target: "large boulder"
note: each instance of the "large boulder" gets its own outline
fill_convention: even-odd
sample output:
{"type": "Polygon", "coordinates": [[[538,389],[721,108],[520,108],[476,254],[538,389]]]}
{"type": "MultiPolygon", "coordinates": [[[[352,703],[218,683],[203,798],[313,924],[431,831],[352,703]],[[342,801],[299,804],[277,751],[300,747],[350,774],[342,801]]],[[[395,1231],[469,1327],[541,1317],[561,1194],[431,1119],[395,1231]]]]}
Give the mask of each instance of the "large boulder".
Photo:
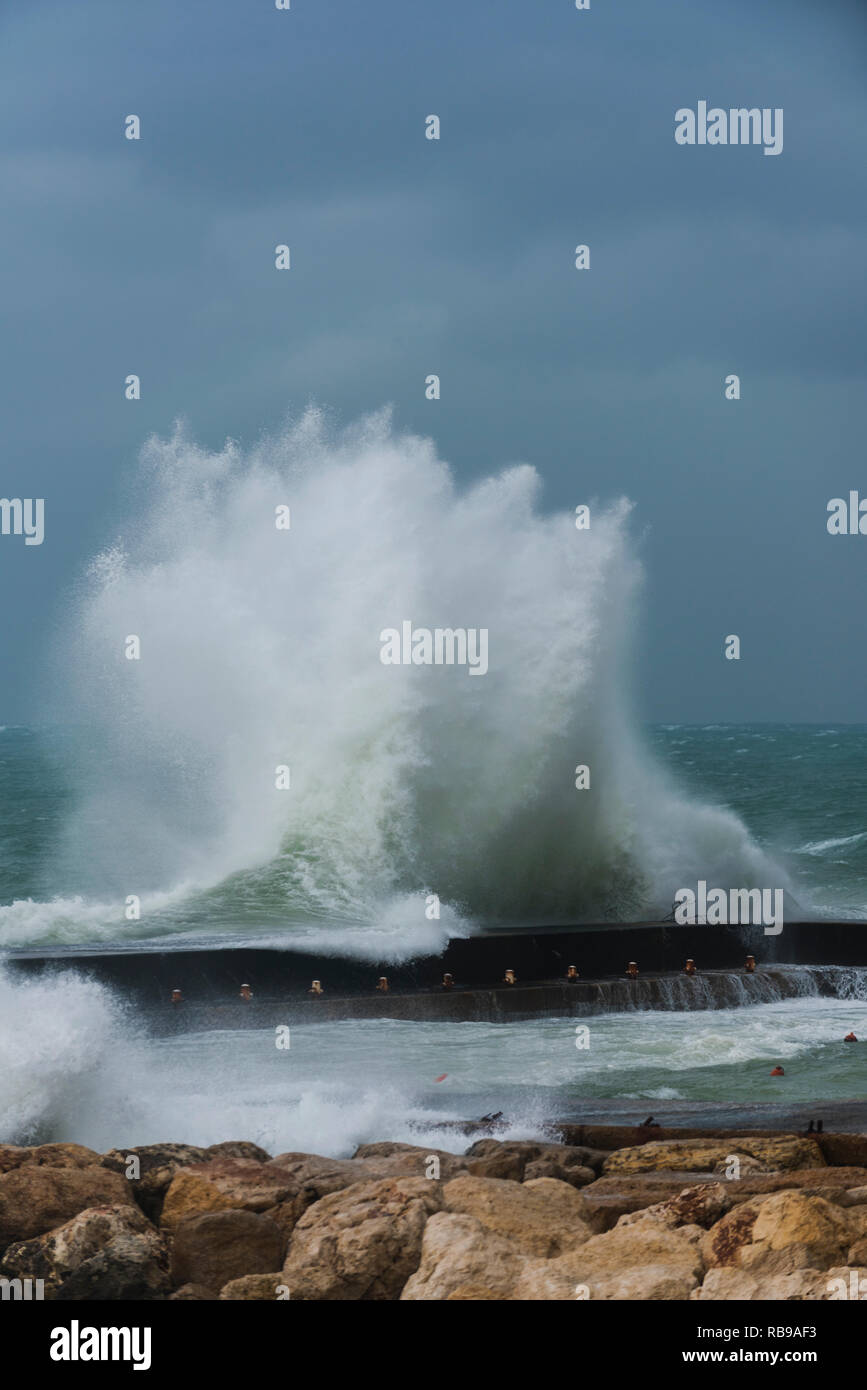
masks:
{"type": "Polygon", "coordinates": [[[524,1169],[523,1180],[527,1182],[545,1177],[568,1183],[578,1189],[587,1186],[596,1180],[596,1174],[592,1168],[580,1165],[565,1167],[551,1159],[539,1159],[526,1164],[524,1169]]]}
{"type": "MultiPolygon", "coordinates": [[[[459,1163],[455,1156],[417,1146],[384,1144],[369,1147],[382,1151],[351,1159],[332,1159],[300,1153],[285,1153],[278,1156],[267,1166],[289,1176],[295,1184],[295,1195],[275,1207],[272,1218],[278,1220],[285,1231],[290,1232],[307,1209],[322,1198],[362,1182],[368,1183],[393,1178],[418,1178],[428,1182],[436,1181],[435,1175],[429,1176],[424,1157],[433,1155],[459,1163]]],[[[448,1163],[444,1171],[441,1163],[440,1176],[447,1176],[453,1171],[462,1171],[448,1163]]]]}
{"type": "Polygon", "coordinates": [[[205,1152],[207,1159],[222,1158],[230,1158],[249,1159],[264,1163],[271,1161],[271,1155],[252,1141],[223,1141],[209,1146],[205,1152]]]}
{"type": "Polygon", "coordinates": [[[727,1266],[784,1274],[807,1268],[821,1268],[843,1263],[852,1243],[853,1229],[848,1210],[819,1197],[796,1190],[786,1190],[738,1204],[706,1233],[703,1242],[703,1257],[708,1268],[727,1266]]]}
{"type": "Polygon", "coordinates": [[[396,1175],[430,1177],[430,1160],[435,1157],[438,1161],[440,1179],[447,1180],[464,1172],[484,1176],[509,1178],[519,1181],[523,1179],[526,1161],[524,1156],[511,1151],[510,1147],[489,1140],[492,1150],[478,1157],[457,1155],[442,1150],[402,1143],[377,1143],[362,1145],[356,1151],[354,1159],[375,1160],[377,1174],[381,1176],[396,1175]]]}
{"type": "Polygon", "coordinates": [[[843,1259],[851,1243],[853,1224],[846,1211],[820,1197],[811,1196],[799,1191],[784,1191],[765,1198],[761,1203],[752,1233],[752,1243],[764,1246],[768,1252],[800,1248],[805,1258],[797,1264],[800,1268],[812,1266],[822,1269],[833,1263],[844,1263],[843,1259]]]}
{"type": "Polygon", "coordinates": [[[647,1220],[654,1220],[672,1229],[687,1225],[708,1229],[718,1221],[731,1209],[732,1201],[723,1183],[711,1183],[686,1188],[678,1194],[661,1203],[622,1216],[616,1225],[620,1229],[647,1220]]]}
{"type": "Polygon", "coordinates": [[[7,1248],[1,1267],[4,1277],[41,1279],[45,1281],[45,1295],[47,1299],[118,1301],[159,1299],[169,1292],[168,1257],[165,1241],[136,1206],[123,1204],[85,1209],[61,1226],[31,1240],[14,1244],[7,1248]]]}
{"type": "Polygon", "coordinates": [[[527,1261],[510,1297],[515,1301],[570,1300],[687,1300],[704,1273],[699,1242],[703,1232],[697,1227],[687,1226],[671,1229],[652,1218],[597,1235],[554,1259],[527,1261]]]}
{"type": "Polygon", "coordinates": [[[833,1201],[842,1200],[842,1194],[856,1184],[867,1180],[867,1171],[860,1169],[827,1167],[821,1167],[745,1176],[738,1180],[725,1181],[735,1201],[744,1196],[767,1194],[786,1189],[798,1188],[816,1195],[822,1195],[833,1201]]]}
{"type": "Polygon", "coordinates": [[[180,1168],[171,1181],[162,1206],[161,1224],[164,1229],[172,1229],[188,1217],[210,1211],[237,1209],[258,1212],[265,1211],[295,1196],[299,1189],[297,1180],[281,1168],[252,1159],[228,1157],[190,1165],[180,1168]]]}
{"type": "MultiPolygon", "coordinates": [[[[664,1171],[602,1177],[582,1190],[590,1222],[597,1231],[613,1228],[621,1216],[673,1198],[686,1189],[696,1185],[699,1174],[664,1171]]],[[[856,1185],[863,1180],[863,1169],[816,1168],[764,1174],[727,1180],[722,1183],[732,1204],[743,1202],[751,1197],[799,1187],[812,1195],[823,1195],[829,1200],[845,1205],[855,1205],[860,1199],[847,1194],[848,1188],[857,1193],[856,1185]]],[[[720,1175],[704,1174],[706,1181],[720,1183],[720,1175]]]]}
{"type": "Polygon", "coordinates": [[[834,1267],[825,1271],[809,1268],[798,1269],[786,1274],[755,1273],[729,1266],[709,1270],[701,1286],[689,1296],[696,1301],[748,1300],[753,1301],[832,1301],[851,1298],[867,1298],[867,1268],[850,1266],[834,1267]]]}
{"type": "Polygon", "coordinates": [[[0,1175],[0,1252],[11,1243],[28,1240],[65,1223],[87,1208],[105,1205],[135,1205],[129,1183],[117,1174],[96,1165],[68,1168],[26,1163],[0,1175]]]}
{"type": "Polygon", "coordinates": [[[175,1227],[171,1259],[171,1272],[174,1285],[195,1284],[211,1289],[216,1295],[229,1282],[247,1275],[265,1273],[280,1267],[283,1258],[285,1242],[282,1233],[266,1216],[254,1212],[241,1210],[221,1210],[188,1217],[175,1227]]]}
{"type": "Polygon", "coordinates": [[[867,1133],[825,1133],[817,1136],[816,1141],[821,1149],[827,1163],[840,1166],[854,1166],[867,1167],[867,1133]]]}
{"type": "Polygon", "coordinates": [[[702,1172],[724,1171],[733,1155],[741,1161],[741,1172],[771,1172],[804,1168],[819,1168],[825,1166],[825,1160],[816,1142],[811,1138],[788,1135],[767,1138],[693,1139],[657,1141],[615,1151],[606,1158],[603,1169],[604,1175],[633,1174],[653,1171],[702,1172]]]}
{"type": "Polygon", "coordinates": [[[473,1216],[443,1210],[432,1215],[425,1226],[419,1267],[406,1283],[400,1296],[402,1301],[499,1301],[508,1299],[526,1262],[513,1243],[485,1226],[473,1216]]]}
{"type": "Polygon", "coordinates": [[[467,1175],[454,1179],[443,1187],[443,1205],[445,1209],[474,1217],[483,1227],[510,1241],[517,1253],[544,1258],[555,1256],[587,1240],[593,1232],[585,1220],[585,1210],[580,1193],[572,1185],[548,1178],[542,1178],[521,1184],[505,1180],[481,1178],[467,1175]]]}
{"type": "Polygon", "coordinates": [[[419,1264],[423,1233],[428,1216],[442,1207],[441,1184],[423,1178],[396,1177],[357,1184],[321,1198],[302,1215],[292,1235],[289,1252],[283,1268],[283,1280],[289,1287],[292,1301],[372,1301],[395,1300],[419,1264]]]}
{"type": "Polygon", "coordinates": [[[100,1154],[79,1144],[60,1142],[33,1146],[0,1145],[0,1174],[7,1172],[26,1164],[35,1164],[41,1166],[69,1168],[77,1168],[100,1164],[100,1154]]]}
{"type": "Polygon", "coordinates": [[[438,1175],[444,1181],[467,1170],[467,1159],[443,1150],[397,1142],[381,1142],[362,1145],[355,1152],[353,1160],[375,1160],[376,1171],[384,1176],[428,1177],[432,1167],[437,1166],[439,1170],[438,1175]],[[438,1160],[436,1165],[431,1164],[432,1159],[438,1160]]]}
{"type": "Polygon", "coordinates": [[[135,1147],[113,1149],[102,1155],[100,1161],[103,1166],[126,1177],[137,1170],[140,1176],[127,1178],[136,1201],[151,1221],[159,1221],[164,1197],[174,1176],[182,1167],[204,1161],[207,1151],[197,1146],[166,1142],[135,1147]]]}
{"type": "MultiPolygon", "coordinates": [[[[678,1197],[682,1192],[696,1186],[700,1174],[646,1173],[637,1175],[603,1177],[583,1188],[581,1193],[588,1221],[596,1234],[613,1228],[624,1215],[638,1212],[678,1197]]],[[[707,1183],[719,1181],[711,1173],[706,1176],[707,1183]]]]}
{"type": "Polygon", "coordinates": [[[308,1204],[358,1182],[375,1180],[388,1174],[383,1172],[383,1167],[389,1160],[380,1158],[334,1159],[302,1153],[288,1152],[276,1156],[269,1165],[287,1174],[294,1180],[297,1190],[308,1194],[308,1204]]]}
{"type": "MultiPolygon", "coordinates": [[[[585,1146],[533,1141],[501,1141],[489,1138],[477,1141],[467,1150],[466,1158],[477,1163],[482,1159],[488,1164],[510,1162],[519,1164],[523,1169],[528,1165],[543,1162],[555,1164],[562,1169],[589,1168],[598,1174],[607,1155],[605,1151],[591,1149],[585,1146]]],[[[479,1168],[470,1168],[480,1176],[501,1176],[522,1180],[524,1174],[516,1172],[496,1172],[479,1168]]]]}

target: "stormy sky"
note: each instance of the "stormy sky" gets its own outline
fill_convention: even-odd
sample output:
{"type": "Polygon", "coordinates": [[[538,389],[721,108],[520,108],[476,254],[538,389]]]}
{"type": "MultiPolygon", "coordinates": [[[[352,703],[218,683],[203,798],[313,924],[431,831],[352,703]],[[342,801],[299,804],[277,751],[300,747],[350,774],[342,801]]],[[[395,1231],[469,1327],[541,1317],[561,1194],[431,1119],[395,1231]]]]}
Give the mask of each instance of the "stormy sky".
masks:
{"type": "Polygon", "coordinates": [[[293,0],[289,13],[258,0],[9,0],[0,9],[0,107],[3,496],[46,498],[46,541],[38,547],[0,536],[0,721],[28,721],[68,593],[90,557],[128,524],[130,483],[142,442],[184,417],[197,440],[216,447],[229,435],[248,444],[314,399],[344,421],[392,402],[398,427],[431,435],[459,478],[472,479],[520,459],[539,468],[550,508],[627,496],[635,503],[632,534],[646,573],[636,644],[636,686],[641,716],[656,721],[864,721],[867,657],[862,615],[867,536],[828,536],[827,501],[867,485],[864,462],[867,289],[862,250],[867,200],[867,12],[855,1],[594,0],[584,13],[565,0],[293,0]],[[674,142],[675,110],[698,104],[784,109],[784,150],[775,158],[754,147],[680,147],[674,142]],[[292,271],[275,273],[273,247],[291,244],[292,271]],[[723,639],[741,635],[741,662],[723,660],[723,639]],[[127,373],[141,375],[142,400],[123,399],[127,373]],[[425,400],[424,378],[441,375],[442,400],[425,400]],[[573,268],[576,244],[591,246],[590,271],[573,268]],[[141,141],[123,138],[128,113],[142,118],[141,141]],[[741,400],[724,399],[727,374],[740,375],[741,400]],[[424,139],[424,118],[440,116],[441,140],[424,139]]]}

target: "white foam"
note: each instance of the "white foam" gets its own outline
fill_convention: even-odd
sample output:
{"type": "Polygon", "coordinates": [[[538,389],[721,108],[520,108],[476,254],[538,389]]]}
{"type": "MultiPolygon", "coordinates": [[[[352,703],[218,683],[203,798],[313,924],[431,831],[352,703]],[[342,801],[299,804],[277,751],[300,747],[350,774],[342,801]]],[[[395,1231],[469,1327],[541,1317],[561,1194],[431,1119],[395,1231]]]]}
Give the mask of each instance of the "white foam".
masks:
{"type": "Polygon", "coordinates": [[[593,507],[590,530],[576,531],[570,512],[544,513],[536,470],[521,464],[460,491],[429,441],[395,434],[385,413],[338,435],[312,410],[293,428],[245,453],[232,442],[217,454],[198,448],[182,430],[144,450],[141,492],[128,533],[95,561],[68,627],[67,665],[78,675],[61,713],[98,729],[100,755],[82,760],[75,810],[66,827],[56,863],[88,881],[83,900],[11,905],[0,919],[0,939],[11,944],[237,928],[372,958],[395,959],[433,950],[480,922],[635,918],[669,910],[676,889],[699,879],[742,887],[788,886],[733,813],[688,797],[663,772],[638,735],[627,692],[639,574],[627,503],[593,507]],[[489,672],[475,680],[456,667],[383,666],[379,632],[407,619],[418,625],[489,629],[489,672]],[[121,908],[130,893],[142,897],[142,919],[127,922],[121,908]],[[291,531],[277,531],[273,514],[280,503],[291,506],[291,531]],[[574,770],[580,762],[591,768],[591,791],[576,791],[574,770]],[[126,660],[123,643],[130,633],[141,639],[141,660],[126,660]],[[291,766],[291,790],[274,789],[277,766],[291,766]],[[425,915],[430,893],[443,902],[439,920],[425,915]]]}

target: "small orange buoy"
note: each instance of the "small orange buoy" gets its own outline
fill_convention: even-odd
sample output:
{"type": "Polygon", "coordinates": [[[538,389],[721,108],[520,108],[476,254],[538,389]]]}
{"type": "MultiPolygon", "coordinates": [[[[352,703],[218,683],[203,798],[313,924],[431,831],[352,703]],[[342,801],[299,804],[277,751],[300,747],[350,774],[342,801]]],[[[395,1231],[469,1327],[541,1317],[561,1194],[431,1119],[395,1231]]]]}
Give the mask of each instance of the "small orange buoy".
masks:
{"type": "Polygon", "coordinates": [[[785,1075],[784,1069],[780,1066],[776,1066],[770,1073],[771,1077],[781,1076],[785,1075]]]}
{"type": "Polygon", "coordinates": [[[435,1078],[435,1082],[439,1083],[443,1081],[447,1078],[448,1074],[445,1073],[435,1078]]]}

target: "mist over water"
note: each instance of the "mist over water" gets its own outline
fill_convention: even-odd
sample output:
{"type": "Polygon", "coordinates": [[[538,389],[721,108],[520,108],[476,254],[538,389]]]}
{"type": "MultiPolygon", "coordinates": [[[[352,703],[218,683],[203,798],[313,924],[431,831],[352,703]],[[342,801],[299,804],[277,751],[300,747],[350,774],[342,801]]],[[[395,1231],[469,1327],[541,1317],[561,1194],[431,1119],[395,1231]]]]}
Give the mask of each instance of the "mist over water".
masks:
{"type": "Polygon", "coordinates": [[[702,878],[719,885],[780,887],[787,882],[734,814],[680,791],[638,734],[629,699],[631,644],[641,575],[626,502],[593,507],[590,530],[576,531],[573,514],[543,512],[540,476],[522,464],[461,491],[429,440],[396,434],[385,412],[338,433],[316,410],[246,453],[231,442],[218,454],[201,449],[181,430],[144,448],[138,499],[124,534],[95,559],[70,616],[63,659],[62,718],[82,731],[68,807],[51,852],[51,901],[3,908],[0,930],[5,945],[230,933],[386,960],[437,950],[446,939],[482,924],[634,919],[669,911],[676,889],[702,878]],[[408,620],[416,627],[487,628],[490,670],[477,678],[460,666],[385,666],[380,660],[380,632],[408,620]],[[143,900],[140,921],[124,920],[124,901],[132,893],[143,900]],[[425,916],[426,896],[436,893],[443,904],[439,921],[425,916]],[[574,788],[578,763],[591,769],[591,790],[574,788]],[[291,530],[276,529],[275,507],[291,507],[291,530]],[[291,767],[291,789],[275,789],[276,768],[291,767]],[[141,660],[124,656],[129,635],[141,639],[141,660]]]}

